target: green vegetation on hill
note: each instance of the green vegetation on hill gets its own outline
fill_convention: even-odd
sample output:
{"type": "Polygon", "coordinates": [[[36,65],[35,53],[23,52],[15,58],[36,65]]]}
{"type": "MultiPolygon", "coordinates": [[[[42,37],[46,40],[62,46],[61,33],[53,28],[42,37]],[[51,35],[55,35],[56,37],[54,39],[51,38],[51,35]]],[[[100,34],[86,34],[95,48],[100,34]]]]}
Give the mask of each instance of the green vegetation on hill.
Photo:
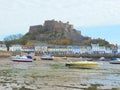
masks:
{"type": "Polygon", "coordinates": [[[57,21],[52,20],[49,20],[45,21],[44,25],[42,25],[30,26],[29,32],[28,32],[23,36],[18,35],[18,38],[16,34],[16,36],[11,38],[12,39],[8,39],[10,38],[10,36],[5,39],[6,45],[9,46],[12,44],[20,44],[25,45],[29,42],[33,41],[33,43],[39,42],[44,43],[50,44],[67,45],[90,45],[92,43],[99,43],[101,47],[102,46],[109,46],[109,42],[105,40],[99,38],[97,39],[92,39],[89,37],[83,37],[85,36],[81,35],[81,32],[73,28],[73,25],[72,25],[67,22],[68,23],[64,23],[60,21],[59,22],[57,21]]]}

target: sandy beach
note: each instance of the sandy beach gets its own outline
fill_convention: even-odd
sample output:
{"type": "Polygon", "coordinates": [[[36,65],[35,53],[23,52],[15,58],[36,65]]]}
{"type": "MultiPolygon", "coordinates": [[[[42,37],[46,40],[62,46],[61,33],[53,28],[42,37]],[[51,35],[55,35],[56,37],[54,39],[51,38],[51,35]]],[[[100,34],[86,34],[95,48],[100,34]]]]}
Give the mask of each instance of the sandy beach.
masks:
{"type": "Polygon", "coordinates": [[[120,90],[120,65],[113,65],[106,61],[99,61],[100,65],[98,68],[90,69],[71,68],[65,67],[65,63],[68,61],[60,57],[55,57],[55,59],[53,60],[40,60],[40,57],[36,57],[37,60],[33,62],[14,62],[12,61],[8,58],[0,58],[0,90],[120,90]]]}

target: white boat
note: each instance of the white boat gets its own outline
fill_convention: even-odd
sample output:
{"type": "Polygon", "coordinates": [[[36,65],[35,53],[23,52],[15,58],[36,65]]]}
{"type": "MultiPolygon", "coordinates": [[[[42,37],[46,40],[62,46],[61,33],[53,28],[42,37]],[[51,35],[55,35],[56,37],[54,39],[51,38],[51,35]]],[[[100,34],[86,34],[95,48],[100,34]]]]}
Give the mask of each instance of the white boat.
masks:
{"type": "Polygon", "coordinates": [[[104,61],[105,59],[105,57],[100,57],[99,59],[100,61],[104,61]]]}
{"type": "Polygon", "coordinates": [[[110,60],[110,64],[120,64],[120,58],[113,58],[110,60]]]}
{"type": "Polygon", "coordinates": [[[44,54],[41,58],[41,60],[53,60],[55,58],[49,54],[44,54]]]}
{"type": "Polygon", "coordinates": [[[30,56],[23,56],[15,55],[17,56],[12,56],[10,57],[12,61],[21,62],[32,62],[33,60],[34,59],[30,56]]]}
{"type": "Polygon", "coordinates": [[[86,68],[93,68],[98,66],[99,64],[97,62],[89,61],[70,61],[66,63],[66,66],[73,67],[86,68]]]}

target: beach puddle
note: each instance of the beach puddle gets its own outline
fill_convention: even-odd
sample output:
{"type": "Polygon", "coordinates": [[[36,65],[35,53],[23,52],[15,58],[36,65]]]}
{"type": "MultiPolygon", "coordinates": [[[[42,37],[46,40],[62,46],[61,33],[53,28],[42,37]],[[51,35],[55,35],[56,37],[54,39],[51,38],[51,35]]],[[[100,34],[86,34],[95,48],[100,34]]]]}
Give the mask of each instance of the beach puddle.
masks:
{"type": "Polygon", "coordinates": [[[99,77],[95,78],[92,78],[86,81],[88,83],[95,84],[99,84],[107,86],[110,86],[115,88],[118,87],[119,89],[120,85],[120,75],[116,74],[110,74],[108,75],[103,78],[97,78],[99,77]]]}
{"type": "MultiPolygon", "coordinates": [[[[90,84],[94,86],[90,86],[95,88],[97,85],[97,88],[100,88],[100,90],[107,90],[105,89],[110,90],[120,90],[120,71],[119,73],[120,69],[120,65],[114,65],[107,63],[109,62],[103,62],[105,63],[101,66],[100,67],[99,69],[95,70],[87,70],[86,72],[82,72],[84,77],[86,74],[86,78],[85,76],[82,81],[84,82],[82,83],[90,84]],[[87,71],[88,75],[86,73],[87,71]],[[92,74],[93,73],[95,74],[92,74]],[[98,86],[99,85],[101,86],[98,86]]],[[[98,90],[96,89],[85,89],[88,90],[98,90]]]]}

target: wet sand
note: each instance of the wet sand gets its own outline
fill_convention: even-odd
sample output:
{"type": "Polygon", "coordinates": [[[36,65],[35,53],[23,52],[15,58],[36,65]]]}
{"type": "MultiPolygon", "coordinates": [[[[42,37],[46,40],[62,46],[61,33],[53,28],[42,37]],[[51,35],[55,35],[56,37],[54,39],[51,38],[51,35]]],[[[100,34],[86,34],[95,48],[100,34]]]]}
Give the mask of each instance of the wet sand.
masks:
{"type": "Polygon", "coordinates": [[[0,90],[120,90],[120,63],[119,65],[109,64],[109,62],[105,61],[98,61],[100,65],[98,68],[89,69],[71,68],[65,67],[65,62],[68,61],[64,59],[59,57],[55,57],[55,60],[40,60],[40,58],[36,56],[37,60],[33,62],[14,62],[10,60],[8,59],[10,58],[1,58],[0,61],[0,90]]]}

